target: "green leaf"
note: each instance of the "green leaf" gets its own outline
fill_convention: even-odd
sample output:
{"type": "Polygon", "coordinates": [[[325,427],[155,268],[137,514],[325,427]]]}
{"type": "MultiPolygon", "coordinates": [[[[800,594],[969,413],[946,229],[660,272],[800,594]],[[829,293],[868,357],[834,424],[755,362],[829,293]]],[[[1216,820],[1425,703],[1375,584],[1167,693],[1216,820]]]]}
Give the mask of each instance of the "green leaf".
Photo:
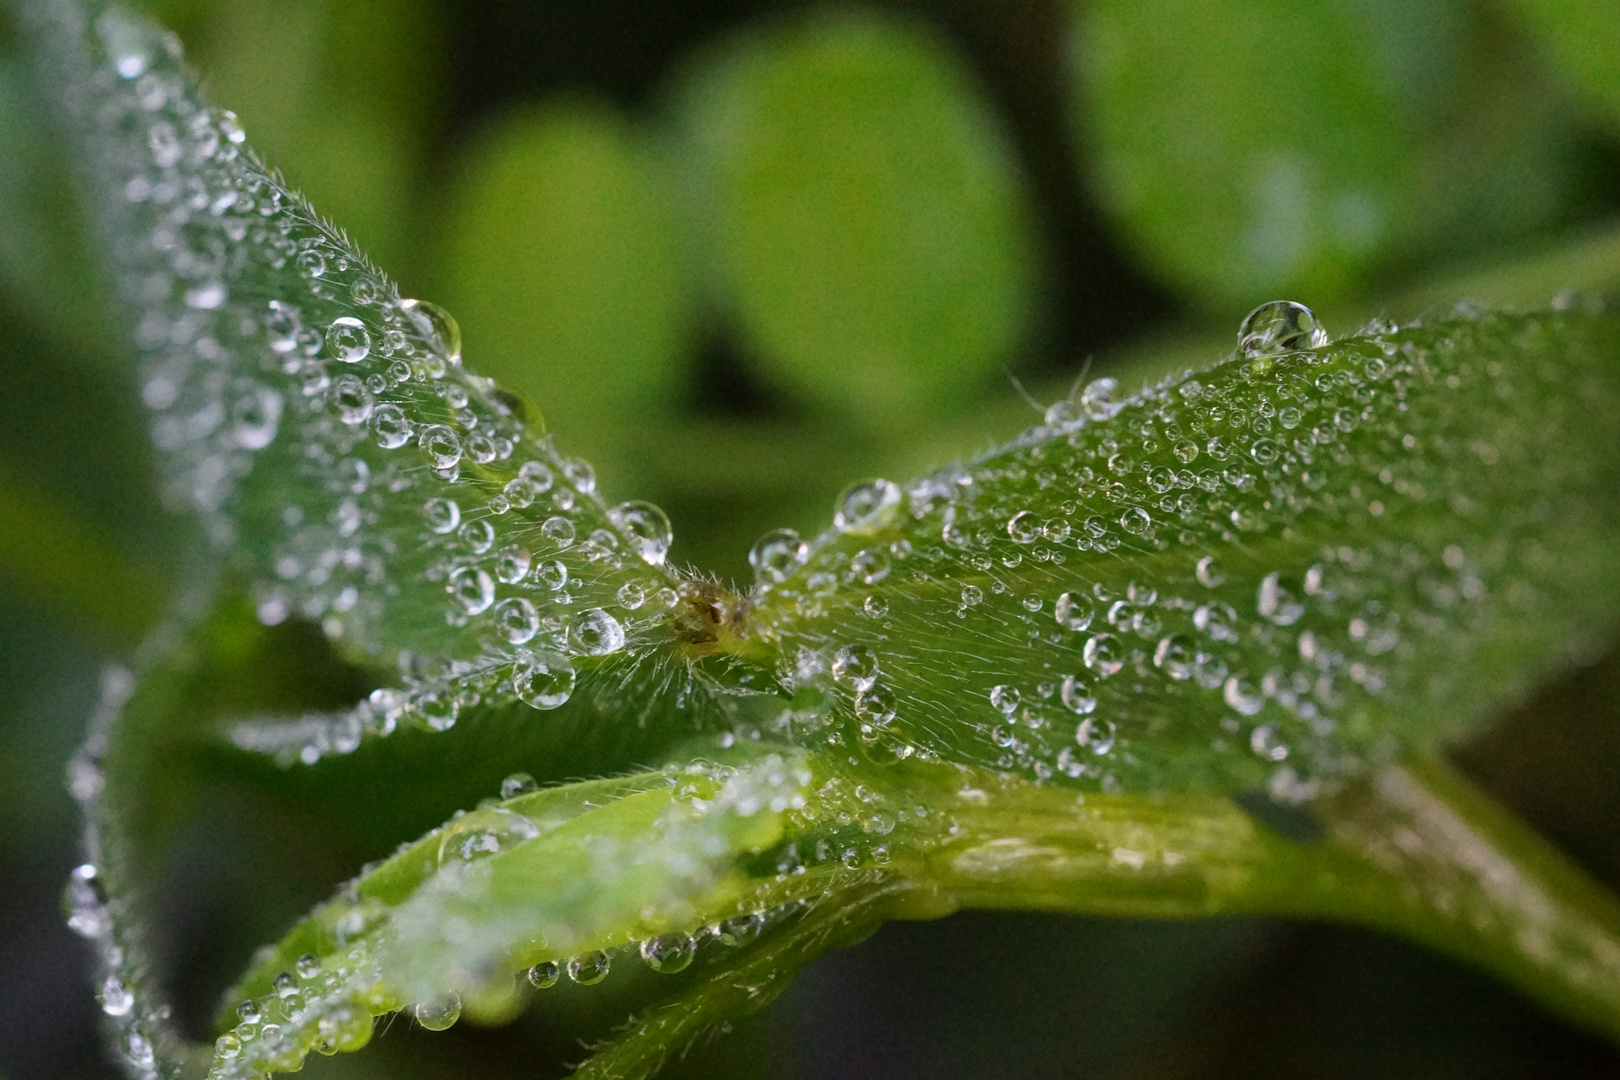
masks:
{"type": "Polygon", "coordinates": [[[1102,380],[1006,449],[906,486],[877,480],[849,489],[835,528],[809,545],[784,537],[756,549],[767,583],[749,618],[785,658],[784,680],[807,703],[829,697],[841,721],[810,740],[865,746],[880,758],[916,753],[1110,791],[1235,790],[1267,783],[1279,798],[1302,799],[1337,779],[1466,732],[1599,638],[1615,615],[1616,461],[1606,434],[1587,421],[1617,407],[1616,324],[1582,314],[1462,317],[1398,331],[1377,326],[1329,345],[1304,310],[1282,304],[1250,318],[1254,333],[1271,318],[1302,320],[1295,340],[1251,338],[1237,356],[1205,372],[1174,377],[1125,399],[1102,380]]]}
{"type": "Polygon", "coordinates": [[[569,445],[579,447],[613,476],[632,480],[643,470],[633,452],[649,427],[671,427],[684,386],[682,358],[693,322],[693,301],[673,197],[645,136],[601,103],[577,99],[501,119],[469,146],[451,204],[439,274],[445,297],[467,324],[467,344],[480,369],[546,403],[547,421],[569,445]]]}
{"type": "Polygon", "coordinates": [[[1504,6],[1530,34],[1551,65],[1554,76],[1575,91],[1613,127],[1620,124],[1620,47],[1614,33],[1614,12],[1605,4],[1591,0],[1506,0],[1504,6]]]}
{"type": "Polygon", "coordinates": [[[1026,331],[1034,264],[1022,184],[1003,137],[956,57],[917,24],[872,13],[806,15],[731,40],[696,64],[674,105],[705,252],[713,259],[722,295],[771,378],[826,411],[845,414],[869,426],[887,425],[963,399],[1008,357],[1026,331]]]}
{"type": "Polygon", "coordinates": [[[1106,0],[1079,8],[1074,32],[1075,112],[1102,198],[1150,264],[1166,279],[1216,308],[1247,306],[1275,295],[1307,295],[1324,304],[1356,292],[1398,260],[1432,262],[1440,255],[1469,254],[1555,220],[1570,196],[1573,139],[1557,102],[1464,4],[1450,2],[1349,4],[1336,1],[1127,4],[1106,0]]]}

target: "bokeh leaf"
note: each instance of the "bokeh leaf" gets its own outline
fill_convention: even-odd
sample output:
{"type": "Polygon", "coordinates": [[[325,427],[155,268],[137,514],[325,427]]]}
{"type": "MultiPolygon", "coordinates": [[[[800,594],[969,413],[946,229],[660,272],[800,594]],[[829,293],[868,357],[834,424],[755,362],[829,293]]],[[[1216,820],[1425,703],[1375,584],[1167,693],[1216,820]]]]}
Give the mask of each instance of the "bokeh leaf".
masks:
{"type": "Polygon", "coordinates": [[[1553,99],[1466,5],[1445,0],[1375,4],[1242,2],[1130,4],[1106,0],[1078,8],[1074,41],[1076,116],[1102,198],[1152,266],[1166,279],[1214,306],[1252,305],[1272,295],[1307,294],[1322,303],[1359,291],[1374,275],[1401,261],[1433,261],[1438,253],[1465,254],[1553,219],[1569,196],[1570,129],[1553,99]]]}
{"type": "Polygon", "coordinates": [[[958,59],[919,24],[873,13],[814,13],[731,39],[695,63],[673,106],[703,251],[714,267],[717,292],[771,378],[812,404],[871,426],[895,424],[963,398],[1012,354],[1028,327],[1034,266],[1022,180],[1002,135],[958,59]]]}
{"type": "Polygon", "coordinates": [[[647,137],[603,103],[578,98],[502,119],[475,139],[465,152],[444,229],[444,251],[437,263],[444,296],[467,324],[467,343],[481,370],[545,403],[547,425],[622,484],[638,479],[639,436],[672,423],[686,385],[682,363],[693,322],[693,298],[674,198],[647,137]]]}
{"type": "Polygon", "coordinates": [[[1613,131],[1620,123],[1620,45],[1614,32],[1614,11],[1600,0],[1504,0],[1504,6],[1532,36],[1551,64],[1553,74],[1583,97],[1606,120],[1613,131]]]}

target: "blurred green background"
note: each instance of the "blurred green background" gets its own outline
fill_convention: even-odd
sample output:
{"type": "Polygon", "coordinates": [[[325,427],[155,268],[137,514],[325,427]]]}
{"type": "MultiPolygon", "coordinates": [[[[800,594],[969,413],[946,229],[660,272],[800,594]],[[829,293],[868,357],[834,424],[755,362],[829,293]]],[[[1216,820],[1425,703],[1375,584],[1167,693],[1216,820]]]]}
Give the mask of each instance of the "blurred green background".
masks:
{"type": "MultiPolygon", "coordinates": [[[[214,103],[236,110],[254,146],[416,296],[440,302],[460,319],[468,365],[530,393],[563,446],[594,461],[609,498],[653,498],[675,521],[674,562],[746,582],[750,541],[771,527],[821,528],[837,491],[859,475],[909,476],[1014,435],[1086,373],[1129,379],[1222,356],[1244,312],[1279,296],[1310,303],[1337,332],[1375,313],[1409,317],[1468,296],[1533,306],[1566,286],[1620,286],[1620,13],[1606,0],[923,0],[856,7],[744,0],[448,3],[443,0],[153,0],[152,14],[180,33],[214,103]]],[[[781,1077],[1620,1076],[1620,1056],[1473,974],[1415,949],[1357,933],[1251,920],[1185,925],[977,915],[897,928],[814,967],[779,1003],[673,1073],[781,1077]]],[[[93,704],[100,664],[127,655],[161,611],[192,526],[159,506],[123,331],[112,322],[49,117],[34,97],[14,27],[0,6],[0,571],[0,814],[0,1077],[104,1076],[81,954],[55,911],[77,830],[61,771],[93,704]]],[[[1463,765],[1611,883],[1620,881],[1620,681],[1604,658],[1460,753],[1463,765]]],[[[323,850],[301,811],[261,799],[245,811],[262,848],[247,863],[197,841],[168,933],[182,1002],[200,1014],[252,948],[359,866],[342,842],[323,850]]],[[[624,1014],[630,979],[559,992],[509,1030],[394,1031],[359,1058],[311,1063],[316,1073],[377,1076],[553,1076],[624,1014]]],[[[402,810],[395,841],[420,826],[402,810]]]]}

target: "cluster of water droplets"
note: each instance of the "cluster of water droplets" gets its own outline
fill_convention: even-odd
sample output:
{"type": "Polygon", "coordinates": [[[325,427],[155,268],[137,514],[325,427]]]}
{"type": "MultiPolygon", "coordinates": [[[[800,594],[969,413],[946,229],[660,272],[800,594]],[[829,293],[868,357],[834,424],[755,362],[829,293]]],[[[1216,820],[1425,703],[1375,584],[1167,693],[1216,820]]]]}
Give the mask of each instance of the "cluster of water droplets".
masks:
{"type": "Polygon", "coordinates": [[[311,619],[333,637],[400,659],[401,684],[342,716],[303,718],[279,731],[259,721],[238,728],[237,744],[305,762],[352,748],[362,734],[383,734],[402,723],[443,731],[471,703],[517,699],[544,711],[568,701],[579,661],[639,648],[677,600],[664,565],[672,538],[668,518],[650,502],[603,503],[590,465],[556,452],[529,404],[462,368],[460,334],[452,317],[431,303],[399,297],[393,284],[254,159],[232,114],[198,105],[179,62],[178,44],[143,22],[109,11],[95,25],[104,53],[95,90],[106,102],[96,155],[115,183],[107,194],[109,226],[130,241],[119,246],[119,286],[139,318],[133,338],[141,357],[142,389],[174,498],[200,511],[211,535],[252,579],[260,620],[311,619]]]}
{"type": "Polygon", "coordinates": [[[833,529],[811,543],[786,530],[762,537],[750,556],[759,581],[754,619],[785,651],[777,678],[805,704],[792,736],[889,762],[913,755],[972,760],[1039,780],[1068,780],[1109,790],[1265,783],[1275,798],[1299,800],[1393,750],[1479,721],[1492,703],[1535,677],[1545,657],[1563,655],[1601,622],[1577,581],[1599,572],[1613,530],[1602,478],[1615,472],[1584,412],[1616,404],[1616,386],[1582,366],[1579,340],[1556,313],[1526,322],[1465,310],[1431,327],[1375,322],[1333,346],[1309,308],[1276,301],[1245,318],[1232,357],[1207,373],[1176,375],[1127,398],[1112,379],[1097,379],[1005,449],[903,486],[879,479],[852,486],[838,502],[833,529]],[[1470,658],[1523,640],[1516,664],[1479,675],[1470,658]],[[840,701],[845,723],[816,722],[816,700],[840,701]]]}

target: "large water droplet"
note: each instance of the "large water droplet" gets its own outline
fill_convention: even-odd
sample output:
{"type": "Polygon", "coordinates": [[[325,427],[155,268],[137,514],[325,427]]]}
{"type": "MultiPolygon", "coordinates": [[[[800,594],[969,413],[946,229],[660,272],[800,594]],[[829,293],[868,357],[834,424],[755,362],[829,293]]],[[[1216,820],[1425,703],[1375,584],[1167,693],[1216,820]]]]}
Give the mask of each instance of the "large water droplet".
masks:
{"type": "Polygon", "coordinates": [[[494,599],[495,585],[489,574],[479,567],[464,566],[454,571],[449,578],[447,589],[469,615],[477,615],[489,608],[494,599]]]}
{"type": "Polygon", "coordinates": [[[333,380],[331,386],[331,399],[342,422],[352,426],[363,424],[370,418],[375,403],[372,393],[358,376],[347,374],[333,380]]]}
{"type": "Polygon", "coordinates": [[[1272,301],[1259,306],[1245,318],[1239,328],[1238,349],[1242,355],[1250,357],[1266,357],[1322,347],[1329,343],[1329,337],[1309,308],[1293,301],[1272,301]]]}
{"type": "Polygon", "coordinates": [[[874,531],[884,525],[900,502],[901,492],[897,485],[885,479],[874,479],[856,483],[845,489],[837,501],[833,523],[839,531],[847,533],[862,533],[874,531]]]}
{"type": "Polygon", "coordinates": [[[1078,725],[1075,737],[1078,744],[1090,749],[1092,753],[1100,756],[1109,753],[1115,745],[1117,728],[1113,721],[1091,717],[1084,720],[1078,725]]]}
{"type": "Polygon", "coordinates": [[[524,703],[537,710],[550,710],[566,704],[574,689],[576,677],[575,669],[569,659],[560,653],[546,651],[536,653],[513,673],[514,690],[524,703]]]}
{"type": "Polygon", "coordinates": [[[690,966],[696,951],[696,940],[689,935],[678,933],[643,940],[639,949],[642,959],[653,970],[666,974],[677,974],[690,966]]]}
{"type": "Polygon", "coordinates": [[[840,649],[833,661],[831,670],[835,680],[851,687],[858,692],[869,690],[876,682],[879,672],[879,663],[877,657],[870,649],[860,645],[847,645],[840,649]]]}
{"type": "Polygon", "coordinates": [[[1273,572],[1263,578],[1258,590],[1257,609],[1263,617],[1277,625],[1286,626],[1296,622],[1305,614],[1305,607],[1281,582],[1279,573],[1273,572]]]}
{"type": "Polygon", "coordinates": [[[779,583],[792,574],[808,558],[808,546],[796,531],[789,529],[781,529],[767,533],[756,541],[749,553],[749,561],[760,581],[769,584],[779,583]]]}
{"type": "Polygon", "coordinates": [[[553,961],[545,961],[531,967],[527,973],[528,982],[538,989],[545,989],[555,986],[561,975],[561,966],[553,961]]]}
{"type": "Polygon", "coordinates": [[[628,535],[635,550],[646,563],[655,566],[663,565],[672,541],[672,527],[665,512],[653,503],[642,501],[633,501],[620,504],[609,513],[616,525],[628,535]]]}
{"type": "Polygon", "coordinates": [[[1054,607],[1054,613],[1057,623],[1068,629],[1078,631],[1088,629],[1094,617],[1095,609],[1082,593],[1066,592],[1060,595],[1054,607]]]}
{"type": "Polygon", "coordinates": [[[1096,672],[1099,678],[1106,678],[1118,672],[1123,665],[1124,649],[1115,636],[1108,633],[1100,633],[1088,639],[1083,650],[1083,659],[1088,669],[1096,672]]]}
{"type": "Polygon", "coordinates": [[[1015,687],[1004,684],[999,684],[992,688],[988,695],[993,706],[1004,714],[1011,715],[1017,708],[1021,700],[1021,692],[1015,687]]]}
{"type": "Polygon", "coordinates": [[[370,354],[371,338],[368,330],[360,320],[351,316],[343,316],[334,320],[327,328],[325,339],[328,350],[335,358],[344,363],[359,363],[370,354]]]}
{"type": "Polygon", "coordinates": [[[462,1009],[462,1002],[459,994],[452,991],[430,1001],[420,1002],[415,1005],[413,1012],[416,1020],[422,1028],[432,1031],[440,1031],[448,1029],[459,1020],[462,1009]]]}
{"type": "Polygon", "coordinates": [[[446,310],[430,302],[413,299],[405,299],[400,302],[400,309],[414,324],[437,354],[452,363],[459,362],[461,355],[461,337],[458,324],[446,310]]]}
{"type": "Polygon", "coordinates": [[[508,597],[495,607],[494,618],[510,644],[523,644],[532,639],[539,630],[539,617],[533,602],[521,597],[508,597]]]}
{"type": "Polygon", "coordinates": [[[596,950],[570,959],[567,965],[567,973],[570,979],[578,984],[587,986],[598,984],[607,977],[611,964],[611,958],[605,950],[596,950]]]}
{"type": "Polygon", "coordinates": [[[374,438],[379,445],[386,449],[397,449],[409,442],[415,428],[399,405],[387,404],[374,409],[371,418],[371,427],[374,438]]]}
{"type": "Polygon", "coordinates": [[[1117,380],[1110,378],[1100,378],[1090,382],[1082,391],[1078,402],[1081,409],[1087,417],[1093,420],[1105,420],[1117,414],[1123,407],[1123,402],[1117,399],[1119,387],[1117,380]]]}
{"type": "Polygon", "coordinates": [[[442,424],[434,424],[423,427],[417,441],[421,450],[436,469],[450,469],[457,465],[461,458],[462,446],[459,438],[451,428],[442,424]]]}
{"type": "Polygon", "coordinates": [[[1158,642],[1153,658],[1155,665],[1165,671],[1170,677],[1179,681],[1191,678],[1194,673],[1194,663],[1197,655],[1192,641],[1184,635],[1174,634],[1163,638],[1158,642]]]}
{"type": "Polygon", "coordinates": [[[570,628],[570,642],[584,654],[599,656],[616,652],[625,646],[626,637],[623,627],[613,615],[601,608],[593,608],[581,613],[570,628]]]}

